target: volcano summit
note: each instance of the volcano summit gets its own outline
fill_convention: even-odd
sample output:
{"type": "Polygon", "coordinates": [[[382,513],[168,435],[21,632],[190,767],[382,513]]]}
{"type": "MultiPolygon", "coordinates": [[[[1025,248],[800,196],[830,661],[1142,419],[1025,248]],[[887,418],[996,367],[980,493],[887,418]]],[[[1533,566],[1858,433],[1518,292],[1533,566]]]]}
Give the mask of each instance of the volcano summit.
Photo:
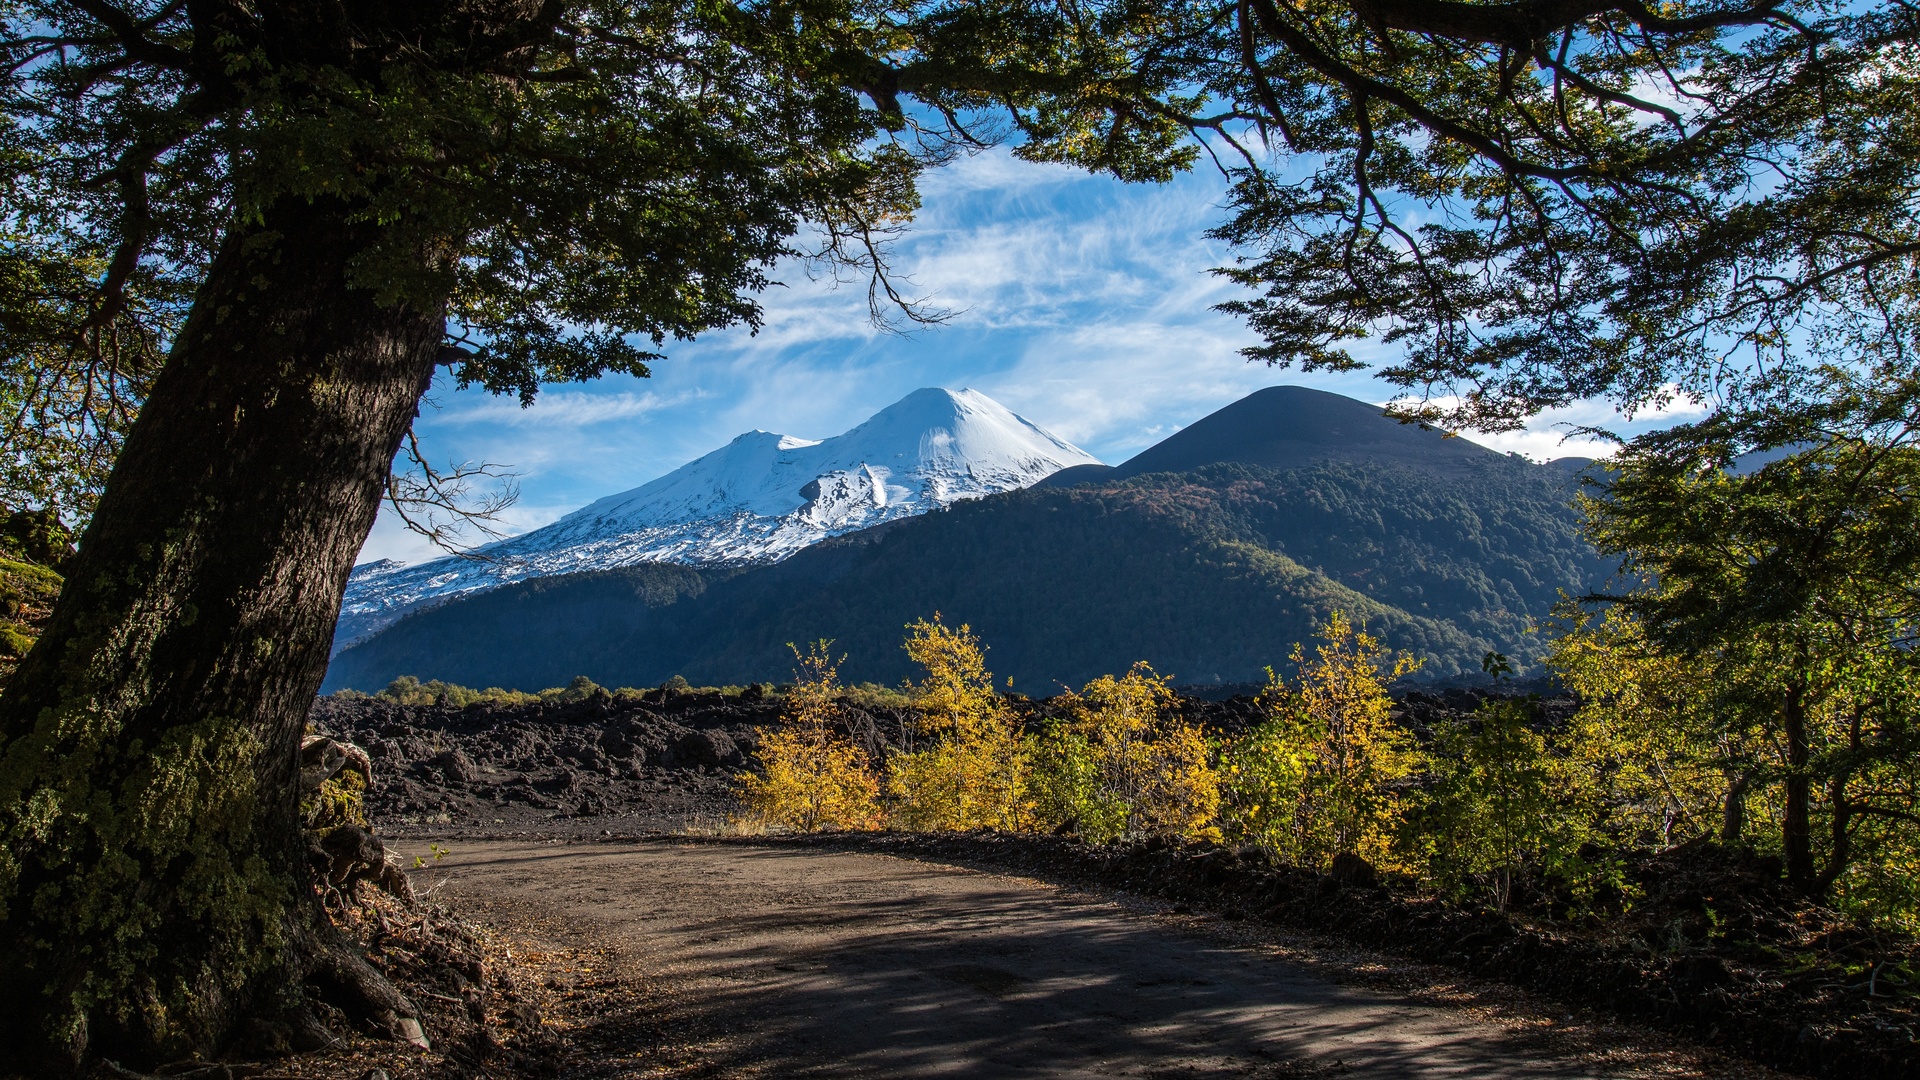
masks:
{"type": "Polygon", "coordinates": [[[385,559],[356,567],[349,581],[335,642],[336,650],[370,634],[424,603],[538,577],[661,562],[695,565],[746,565],[776,562],[820,540],[947,506],[955,501],[1024,488],[1064,468],[1099,463],[1092,456],[973,390],[918,389],[846,433],[819,442],[757,430],[640,487],[601,499],[540,529],[478,548],[479,558],[445,558],[411,567],[385,559]]]}

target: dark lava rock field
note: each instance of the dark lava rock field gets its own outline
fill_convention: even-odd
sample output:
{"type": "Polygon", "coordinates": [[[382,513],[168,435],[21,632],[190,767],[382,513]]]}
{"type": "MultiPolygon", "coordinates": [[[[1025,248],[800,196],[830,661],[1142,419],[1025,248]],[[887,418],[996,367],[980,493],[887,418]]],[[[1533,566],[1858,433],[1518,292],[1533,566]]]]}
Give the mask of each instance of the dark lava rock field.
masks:
{"type": "MultiPolygon", "coordinates": [[[[730,791],[757,746],[757,731],[781,724],[781,699],[759,693],[660,689],[636,696],[598,691],[579,700],[525,704],[403,705],[384,698],[330,696],[317,699],[308,718],[312,731],[361,746],[374,766],[367,811],[377,829],[447,835],[538,832],[566,834],[720,831],[737,807],[730,791]]],[[[1260,705],[1243,693],[1220,701],[1191,696],[1180,698],[1182,717],[1222,734],[1235,734],[1260,719],[1260,705]]],[[[1420,737],[1441,717],[1471,712],[1483,697],[1478,691],[1458,690],[1405,694],[1395,712],[1420,737]]],[[[904,709],[847,704],[844,710],[850,728],[877,758],[898,744],[911,715],[904,709]]],[[[1014,704],[1033,723],[1060,712],[1059,701],[1015,699],[1014,704]]],[[[1543,711],[1551,721],[1570,702],[1548,701],[1543,711]]]]}
{"type": "MultiPolygon", "coordinates": [[[[387,832],[598,832],[705,831],[723,826],[735,803],[728,792],[757,745],[756,729],[780,724],[780,701],[752,694],[724,695],[716,691],[660,691],[634,697],[598,693],[577,701],[526,704],[403,705],[381,698],[319,697],[309,715],[312,731],[364,747],[372,761],[374,781],[367,797],[367,811],[375,826],[387,832]]],[[[897,739],[902,717],[893,711],[854,709],[848,715],[875,751],[897,739]]]]}

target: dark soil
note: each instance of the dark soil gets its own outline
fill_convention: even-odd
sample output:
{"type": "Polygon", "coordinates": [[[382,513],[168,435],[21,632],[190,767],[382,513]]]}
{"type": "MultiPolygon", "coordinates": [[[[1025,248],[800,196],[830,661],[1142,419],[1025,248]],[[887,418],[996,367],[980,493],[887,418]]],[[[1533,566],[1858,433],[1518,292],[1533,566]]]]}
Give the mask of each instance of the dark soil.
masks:
{"type": "MultiPolygon", "coordinates": [[[[1538,908],[1506,914],[1438,901],[1404,883],[1376,881],[1364,865],[1334,876],[1268,863],[1259,851],[1152,842],[1107,847],[1037,836],[868,834],[784,839],[782,843],[856,847],[1134,891],[1207,907],[1222,913],[1342,935],[1366,946],[1446,965],[1702,1038],[1782,1068],[1830,1077],[1920,1077],[1920,998],[1912,981],[1920,966],[1915,943],[1866,930],[1786,890],[1776,861],[1702,843],[1647,857],[1628,869],[1642,896],[1624,910],[1599,919],[1570,919],[1544,897],[1538,908]]],[[[639,699],[596,696],[580,702],[517,707],[400,706],[381,700],[320,699],[311,715],[315,728],[365,746],[375,762],[368,811],[383,831],[420,837],[633,835],[721,831],[735,807],[728,790],[756,744],[755,729],[780,722],[776,700],[658,691],[639,699]]],[[[1405,694],[1396,717],[1421,736],[1440,718],[1471,712],[1485,696],[1475,690],[1405,694]]],[[[1244,695],[1217,701],[1183,698],[1186,716],[1224,734],[1240,731],[1259,717],[1255,700],[1244,695]]],[[[897,743],[905,714],[874,708],[857,713],[855,725],[875,752],[897,743]]],[[[1549,700],[1541,708],[1543,723],[1559,723],[1573,703],[1549,700]]],[[[1021,704],[1037,720],[1057,707],[1047,701],[1021,704]]]]}

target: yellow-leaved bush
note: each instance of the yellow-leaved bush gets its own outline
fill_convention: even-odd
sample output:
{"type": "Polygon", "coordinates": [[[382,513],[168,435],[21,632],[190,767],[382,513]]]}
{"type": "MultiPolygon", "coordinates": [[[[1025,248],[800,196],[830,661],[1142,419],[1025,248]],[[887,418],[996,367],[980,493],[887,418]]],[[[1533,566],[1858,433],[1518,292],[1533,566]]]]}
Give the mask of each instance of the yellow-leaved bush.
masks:
{"type": "Polygon", "coordinates": [[[869,754],[846,733],[840,711],[837,661],[829,654],[830,642],[818,641],[804,654],[792,646],[798,666],[796,683],[786,696],[782,728],[759,731],[758,757],[762,772],[743,775],[737,791],[751,816],[761,824],[804,832],[873,829],[883,823],[878,784],[869,754]]]}
{"type": "Polygon", "coordinates": [[[1716,699],[1714,684],[1697,663],[1664,654],[1625,613],[1616,609],[1587,618],[1566,609],[1548,660],[1563,684],[1582,703],[1557,741],[1595,792],[1595,802],[1603,808],[1602,827],[1619,846],[1665,847],[1728,831],[1729,790],[1737,791],[1732,808],[1742,814],[1752,778],[1742,780],[1739,763],[1757,757],[1765,734],[1739,721],[1740,711],[1716,699]]]}
{"type": "Polygon", "coordinates": [[[1379,643],[1335,612],[1312,659],[1295,648],[1299,677],[1292,685],[1274,678],[1263,697],[1268,719],[1223,748],[1180,717],[1170,680],[1142,661],[1121,676],[1104,675],[1063,696],[1056,716],[1030,732],[993,683],[982,644],[967,625],[949,626],[936,616],[910,624],[904,648],[925,674],[905,689],[915,715],[902,746],[880,764],[846,734],[838,712],[844,694],[826,641],[800,655],[800,678],[789,693],[785,725],[760,734],[759,772],[743,777],[738,790],[751,815],[764,825],[803,831],[891,827],[916,831],[999,830],[1073,833],[1098,843],[1159,833],[1193,841],[1250,840],[1302,865],[1324,865],[1341,852],[1393,866],[1393,841],[1406,808],[1396,785],[1417,770],[1422,759],[1406,733],[1390,722],[1387,684],[1415,667],[1406,657],[1384,663],[1379,643]]]}
{"type": "Polygon", "coordinates": [[[910,830],[1020,829],[1028,820],[1027,763],[1020,723],[994,688],[991,674],[986,670],[984,650],[968,626],[946,627],[937,612],[932,620],[919,620],[909,626],[905,649],[926,674],[913,688],[919,719],[910,733],[911,745],[888,759],[887,792],[893,800],[892,823],[910,830]]]}
{"type": "Polygon", "coordinates": [[[879,763],[847,733],[837,666],[823,641],[796,655],[800,670],[780,729],[760,733],[759,772],[743,777],[739,791],[751,815],[764,825],[799,831],[891,827],[923,832],[980,829],[1072,833],[1098,843],[1152,835],[1258,844],[1286,863],[1326,870],[1340,856],[1357,857],[1380,869],[1415,874],[1456,895],[1480,894],[1505,907],[1520,882],[1556,881],[1587,893],[1610,878],[1608,866],[1580,854],[1599,834],[1593,798],[1580,751],[1549,746],[1526,702],[1496,703],[1435,731],[1435,752],[1424,752],[1391,715],[1390,684],[1417,667],[1336,611],[1321,629],[1317,646],[1295,646],[1291,681],[1272,674],[1260,700],[1264,716],[1238,738],[1218,742],[1182,718],[1170,679],[1143,662],[1061,696],[1035,730],[1028,730],[987,669],[985,649],[968,626],[950,627],[937,616],[910,624],[904,647],[925,675],[905,688],[914,716],[903,745],[879,763]]]}
{"type": "Polygon", "coordinates": [[[1292,655],[1298,674],[1290,685],[1269,672],[1269,685],[1261,696],[1266,717],[1227,750],[1224,763],[1227,825],[1233,834],[1264,846],[1284,861],[1315,868],[1326,868],[1338,854],[1358,856],[1377,866],[1397,866],[1402,862],[1396,841],[1407,802],[1400,783],[1420,769],[1424,759],[1409,733],[1391,720],[1388,684],[1418,667],[1406,655],[1388,659],[1378,641],[1335,611],[1320,633],[1323,640],[1311,657],[1297,644],[1292,655]]]}
{"type": "Polygon", "coordinates": [[[1100,676],[1076,694],[1066,694],[1067,719],[1051,723],[1028,743],[1035,825],[1052,830],[1071,831],[1097,842],[1162,831],[1191,839],[1219,839],[1220,786],[1208,741],[1199,728],[1178,719],[1169,680],[1141,661],[1124,676],[1100,676]]]}
{"type": "MultiPolygon", "coordinates": [[[[788,829],[1008,830],[1071,833],[1098,844],[1152,835],[1257,845],[1281,862],[1325,871],[1354,858],[1453,898],[1507,907],[1542,903],[1568,914],[1633,904],[1637,892],[1624,872],[1629,855],[1707,839],[1759,847],[1784,814],[1778,756],[1748,682],[1767,690],[1765,665],[1743,654],[1681,658],[1664,651],[1627,615],[1615,610],[1559,626],[1549,663],[1580,703],[1572,715],[1550,719],[1535,699],[1495,694],[1471,713],[1432,720],[1425,747],[1393,717],[1389,686],[1418,668],[1337,611],[1320,627],[1318,644],[1294,646],[1290,680],[1269,672],[1256,723],[1235,738],[1215,737],[1184,721],[1169,679],[1142,662],[1122,675],[1104,675],[1038,709],[1018,708],[996,689],[980,639],[935,617],[910,624],[904,647],[925,675],[878,704],[911,710],[903,745],[878,762],[848,735],[838,713],[846,696],[823,642],[803,657],[784,728],[761,735],[760,773],[743,780],[740,794],[761,822],[788,829]]],[[[1839,871],[1829,893],[1844,908],[1878,925],[1911,928],[1920,909],[1920,844],[1909,820],[1872,816],[1883,804],[1862,801],[1911,788],[1912,758],[1883,755],[1846,773],[1851,787],[1823,811],[1830,826],[1844,810],[1851,853],[1815,846],[1839,871]]],[[[1910,680],[1858,666],[1804,713],[1815,742],[1831,751],[1903,734],[1910,680]]],[[[1506,660],[1490,652],[1486,674],[1497,682],[1506,660]]]]}

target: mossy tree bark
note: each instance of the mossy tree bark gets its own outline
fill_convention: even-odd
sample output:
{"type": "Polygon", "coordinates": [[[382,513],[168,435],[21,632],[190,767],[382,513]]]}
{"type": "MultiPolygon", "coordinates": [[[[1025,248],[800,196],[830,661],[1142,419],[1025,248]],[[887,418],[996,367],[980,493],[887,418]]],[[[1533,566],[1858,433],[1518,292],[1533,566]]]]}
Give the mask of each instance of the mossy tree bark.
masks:
{"type": "MultiPolygon", "coordinates": [[[[293,792],[297,736],[321,674],[346,575],[373,519],[392,455],[437,360],[449,311],[476,347],[456,361],[461,381],[529,400],[542,383],[646,372],[653,344],[759,319],[754,299],[803,220],[827,228],[825,256],[875,274],[876,296],[893,296],[875,240],[919,204],[912,181],[926,161],[880,133],[896,125],[901,91],[927,102],[959,141],[957,113],[1001,97],[1052,154],[1135,178],[1166,177],[1191,157],[1173,120],[1103,124],[1111,101],[1183,93],[1189,77],[1116,73],[1098,51],[1058,45],[1105,33],[1016,12],[953,20],[967,5],[590,4],[567,1],[154,3],[61,0],[0,29],[18,84],[3,103],[18,135],[7,148],[36,178],[15,193],[21,220],[73,222],[81,236],[46,256],[81,268],[78,307],[53,330],[83,339],[97,320],[160,296],[173,346],[116,461],[50,624],[0,700],[0,1044],[55,1072],[95,1051],[145,1061],[218,1046],[244,1021],[297,1013],[302,984],[335,984],[377,1016],[405,1004],[327,938],[307,885],[293,792]],[[241,224],[212,256],[200,244],[230,217],[241,224]],[[377,278],[392,295],[353,288],[353,272],[377,278]]],[[[7,320],[34,305],[0,295],[7,320]]]]}
{"type": "Polygon", "coordinates": [[[221,1047],[245,1022],[299,1015],[303,984],[342,984],[394,1012],[409,1008],[338,947],[313,900],[296,807],[297,752],[307,710],[321,680],[346,577],[376,515],[390,462],[431,376],[444,333],[444,311],[388,303],[349,283],[349,261],[375,241],[375,226],[354,221],[350,206],[288,198],[226,239],[87,528],[48,628],[0,699],[0,901],[0,1045],[23,1050],[18,1065],[48,1075],[74,1070],[95,1054],[148,1064],[221,1047]]]}

